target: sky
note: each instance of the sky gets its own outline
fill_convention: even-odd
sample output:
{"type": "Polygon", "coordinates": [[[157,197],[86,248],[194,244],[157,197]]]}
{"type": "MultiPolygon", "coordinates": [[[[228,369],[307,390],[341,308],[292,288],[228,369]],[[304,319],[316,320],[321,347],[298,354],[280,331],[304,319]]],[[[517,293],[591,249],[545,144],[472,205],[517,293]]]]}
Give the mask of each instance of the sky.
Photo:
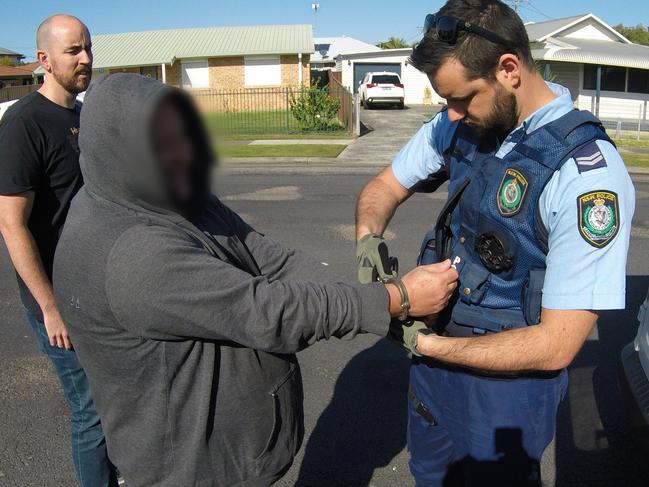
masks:
{"type": "MultiPolygon", "coordinates": [[[[92,34],[138,31],[156,29],[209,26],[307,23],[315,25],[315,36],[331,36],[348,35],[374,44],[391,36],[403,38],[410,42],[418,41],[425,15],[436,11],[445,2],[437,0],[319,0],[320,8],[316,16],[312,13],[311,1],[297,0],[174,0],[163,1],[141,0],[82,1],[76,0],[41,1],[33,0],[0,0],[0,46],[22,53],[27,56],[27,61],[34,61],[34,32],[40,21],[51,14],[62,12],[76,15],[87,24],[92,34]]],[[[649,2],[645,0],[523,0],[519,11],[524,21],[539,21],[591,12],[612,25],[619,23],[634,25],[640,23],[649,24],[649,2]]]]}

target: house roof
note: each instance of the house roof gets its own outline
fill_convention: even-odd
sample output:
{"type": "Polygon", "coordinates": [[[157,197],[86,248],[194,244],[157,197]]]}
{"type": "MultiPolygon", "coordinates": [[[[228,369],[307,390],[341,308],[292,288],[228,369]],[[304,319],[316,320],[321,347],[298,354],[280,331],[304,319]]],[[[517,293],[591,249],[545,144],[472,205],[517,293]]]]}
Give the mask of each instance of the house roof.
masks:
{"type": "Polygon", "coordinates": [[[411,46],[407,48],[381,49],[375,50],[366,50],[358,52],[352,52],[340,54],[338,57],[342,59],[352,59],[356,57],[362,57],[360,58],[371,57],[381,57],[404,56],[411,56],[413,49],[411,46]]]}
{"type": "Polygon", "coordinates": [[[339,37],[320,37],[314,39],[315,47],[315,51],[312,55],[310,61],[312,63],[333,62],[338,55],[355,52],[364,52],[381,51],[379,47],[359,40],[351,37],[343,36],[339,37]]]}
{"type": "Polygon", "coordinates": [[[179,58],[198,58],[254,55],[312,53],[314,49],[311,25],[263,25],[259,26],[190,28],[97,35],[93,36],[93,68],[125,67],[147,65],[168,64],[179,58]]]}
{"type": "Polygon", "coordinates": [[[24,57],[23,55],[17,52],[4,48],[0,47],[0,55],[7,56],[15,56],[24,57]]]}
{"type": "Polygon", "coordinates": [[[587,14],[583,14],[574,16],[538,22],[530,22],[525,24],[528,36],[531,41],[539,41],[557,32],[564,30],[569,26],[585,18],[587,14]]]}
{"type": "Polygon", "coordinates": [[[33,76],[35,69],[39,67],[39,63],[31,63],[23,65],[15,66],[10,66],[0,65],[0,77],[5,78],[12,78],[29,77],[33,76]]]}
{"type": "Polygon", "coordinates": [[[649,69],[649,47],[632,43],[628,44],[618,42],[584,39],[566,39],[567,43],[562,41],[561,46],[549,44],[541,48],[532,49],[533,58],[539,60],[547,60],[591,64],[597,64],[645,69],[649,69]]]}
{"type": "Polygon", "coordinates": [[[541,60],[605,65],[649,69],[649,47],[639,45],[631,42],[593,14],[589,13],[582,15],[536,23],[525,24],[532,46],[532,54],[534,59],[541,60]],[[597,26],[613,36],[608,36],[609,40],[590,38],[583,38],[565,35],[572,27],[580,25],[586,21],[594,21],[597,26]]]}
{"type": "Polygon", "coordinates": [[[31,73],[33,73],[40,67],[40,63],[38,62],[30,62],[32,63],[27,63],[16,66],[17,68],[28,71],[31,73]]]}
{"type": "Polygon", "coordinates": [[[590,12],[585,14],[539,22],[532,22],[525,24],[528,36],[531,42],[541,42],[546,40],[551,37],[555,37],[560,36],[562,32],[579,23],[589,19],[593,19],[608,31],[612,33],[621,41],[627,43],[631,43],[626,38],[606,23],[590,12]]]}

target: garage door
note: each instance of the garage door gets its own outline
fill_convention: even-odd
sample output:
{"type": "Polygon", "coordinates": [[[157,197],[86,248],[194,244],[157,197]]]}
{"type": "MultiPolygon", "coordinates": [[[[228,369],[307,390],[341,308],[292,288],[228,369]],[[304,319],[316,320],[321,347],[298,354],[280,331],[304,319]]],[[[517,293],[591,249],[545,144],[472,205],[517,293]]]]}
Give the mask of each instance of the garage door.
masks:
{"type": "Polygon", "coordinates": [[[354,63],[354,93],[358,92],[359,83],[360,83],[367,72],[381,72],[385,71],[390,72],[394,72],[400,75],[401,73],[401,63],[354,63]]]}

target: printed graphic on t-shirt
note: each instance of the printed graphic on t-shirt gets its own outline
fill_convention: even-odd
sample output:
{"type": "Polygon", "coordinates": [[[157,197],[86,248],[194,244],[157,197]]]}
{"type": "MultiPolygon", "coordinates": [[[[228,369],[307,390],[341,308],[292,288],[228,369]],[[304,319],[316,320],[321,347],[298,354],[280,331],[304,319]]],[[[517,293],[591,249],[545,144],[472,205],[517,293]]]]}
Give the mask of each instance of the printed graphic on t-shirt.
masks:
{"type": "Polygon", "coordinates": [[[80,152],[79,148],[78,141],[79,128],[74,126],[70,128],[70,135],[66,136],[72,148],[76,153],[80,152]]]}

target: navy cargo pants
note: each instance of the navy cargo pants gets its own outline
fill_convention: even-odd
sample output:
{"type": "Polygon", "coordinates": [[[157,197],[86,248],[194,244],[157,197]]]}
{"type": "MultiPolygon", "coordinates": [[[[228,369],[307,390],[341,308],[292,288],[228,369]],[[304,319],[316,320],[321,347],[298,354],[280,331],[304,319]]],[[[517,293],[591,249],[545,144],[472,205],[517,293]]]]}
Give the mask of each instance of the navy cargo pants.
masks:
{"type": "Polygon", "coordinates": [[[418,487],[459,486],[540,486],[540,457],[555,434],[557,408],[567,389],[567,370],[548,376],[527,376],[512,378],[481,375],[421,359],[415,358],[411,367],[410,378],[408,432],[408,447],[411,455],[410,468],[418,487]]]}

